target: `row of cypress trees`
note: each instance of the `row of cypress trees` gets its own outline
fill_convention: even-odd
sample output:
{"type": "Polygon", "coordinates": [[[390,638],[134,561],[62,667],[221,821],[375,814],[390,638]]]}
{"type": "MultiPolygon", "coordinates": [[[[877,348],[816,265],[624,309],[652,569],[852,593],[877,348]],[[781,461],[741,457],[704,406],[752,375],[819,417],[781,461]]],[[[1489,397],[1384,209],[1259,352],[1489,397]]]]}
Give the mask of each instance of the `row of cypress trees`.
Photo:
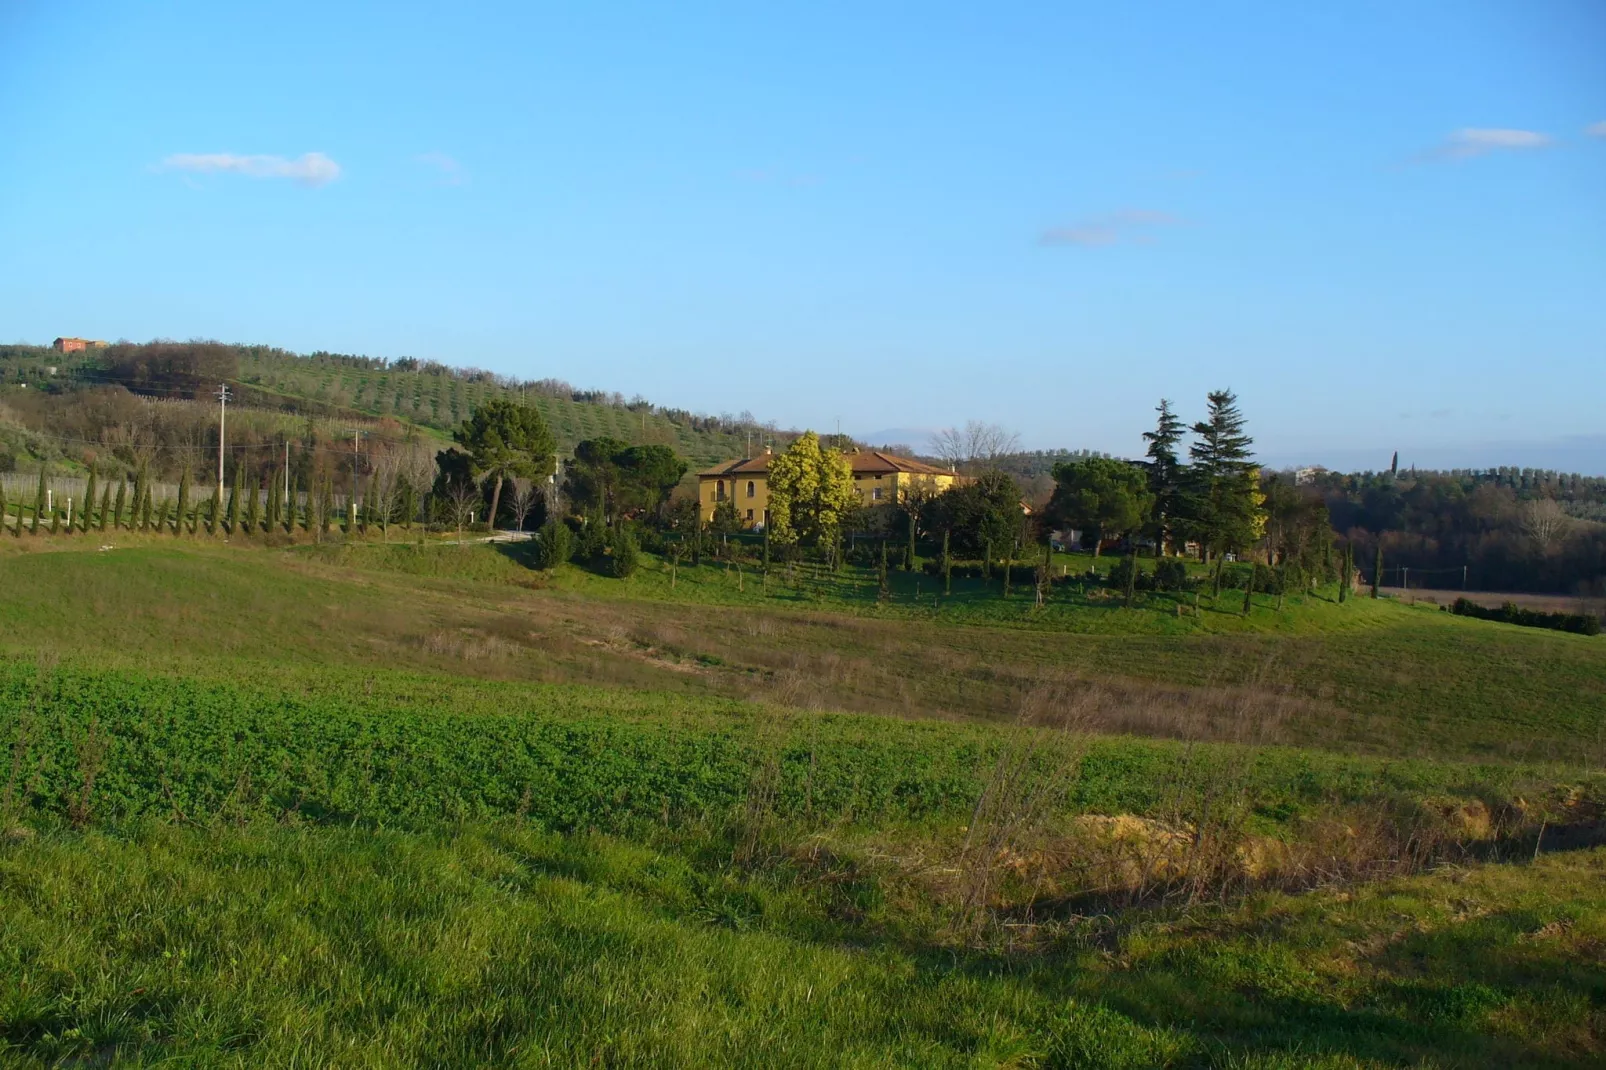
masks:
{"type": "MultiPolygon", "coordinates": [[[[154,500],[150,480],[142,469],[131,482],[119,478],[114,494],[109,480],[102,488],[94,471],[88,477],[82,506],[70,512],[67,502],[52,502],[46,472],[41,469],[30,517],[25,521],[25,501],[20,495],[14,503],[8,502],[4,488],[0,485],[0,530],[8,530],[15,536],[48,530],[51,534],[113,530],[168,531],[174,534],[245,534],[278,530],[328,533],[336,521],[333,483],[329,476],[317,481],[312,488],[293,488],[288,496],[279,480],[271,481],[265,495],[259,488],[245,486],[243,469],[236,468],[234,483],[223,502],[214,494],[203,500],[194,499],[190,470],[182,471],[176,499],[154,500]]],[[[378,521],[365,509],[359,510],[358,523],[378,521]]]]}

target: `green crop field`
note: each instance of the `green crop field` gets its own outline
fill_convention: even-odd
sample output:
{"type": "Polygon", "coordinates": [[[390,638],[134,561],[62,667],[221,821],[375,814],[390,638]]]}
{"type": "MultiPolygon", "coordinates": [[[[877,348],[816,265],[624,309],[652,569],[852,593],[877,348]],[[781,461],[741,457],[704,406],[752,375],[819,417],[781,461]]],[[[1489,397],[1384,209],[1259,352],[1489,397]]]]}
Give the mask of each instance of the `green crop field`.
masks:
{"type": "Polygon", "coordinates": [[[525,548],[367,543],[268,547],[119,532],[114,539],[0,539],[0,1065],[699,1066],[1585,1066],[1606,1056],[1605,639],[1497,625],[1385,600],[1259,596],[1245,617],[1241,591],[1195,605],[1148,593],[1129,609],[1096,584],[1059,583],[1046,604],[967,579],[939,598],[932,576],[896,574],[883,601],[872,573],[647,564],[627,582],[571,567],[534,571],[525,548]]]}

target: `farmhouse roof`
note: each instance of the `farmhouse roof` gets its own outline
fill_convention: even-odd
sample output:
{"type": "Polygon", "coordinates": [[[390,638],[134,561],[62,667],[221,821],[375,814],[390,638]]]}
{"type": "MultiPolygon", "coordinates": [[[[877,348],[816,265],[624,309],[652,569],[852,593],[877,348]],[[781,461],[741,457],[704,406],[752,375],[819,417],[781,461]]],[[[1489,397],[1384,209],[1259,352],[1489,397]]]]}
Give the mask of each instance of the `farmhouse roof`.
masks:
{"type": "MultiPolygon", "coordinates": [[[[854,475],[869,475],[899,472],[918,475],[951,475],[948,470],[919,461],[878,450],[861,450],[847,455],[854,475]]],[[[702,477],[713,477],[766,474],[771,456],[767,455],[725,462],[699,472],[702,477]]]]}

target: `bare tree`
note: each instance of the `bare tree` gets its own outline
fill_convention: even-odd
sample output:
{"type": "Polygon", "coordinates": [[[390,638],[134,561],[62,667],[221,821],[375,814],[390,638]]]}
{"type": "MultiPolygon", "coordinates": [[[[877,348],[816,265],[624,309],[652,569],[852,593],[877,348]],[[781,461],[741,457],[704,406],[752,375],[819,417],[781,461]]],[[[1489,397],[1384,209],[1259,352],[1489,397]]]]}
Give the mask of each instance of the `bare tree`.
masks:
{"type": "Polygon", "coordinates": [[[1019,449],[1019,435],[998,425],[970,419],[963,428],[952,427],[941,429],[931,437],[933,452],[952,467],[966,467],[995,468],[1001,458],[1019,449]]]}
{"type": "Polygon", "coordinates": [[[376,457],[369,485],[369,515],[380,523],[383,537],[388,541],[388,526],[395,518],[402,485],[402,477],[397,457],[394,452],[387,452],[376,457]]]}
{"type": "MultiPolygon", "coordinates": [[[[433,450],[415,440],[406,444],[395,453],[399,476],[413,492],[421,510],[436,477],[437,467],[433,450]]],[[[408,523],[420,517],[408,517],[408,523]]]]}
{"type": "Polygon", "coordinates": [[[479,506],[481,499],[478,489],[470,483],[455,481],[447,489],[445,494],[439,501],[439,506],[445,518],[457,528],[458,542],[461,542],[463,529],[471,520],[474,512],[479,506]]]}
{"type": "Polygon", "coordinates": [[[521,477],[514,477],[510,502],[512,510],[517,522],[517,530],[523,533],[526,520],[533,509],[539,493],[531,480],[521,477]]]}
{"type": "Polygon", "coordinates": [[[1522,528],[1542,549],[1547,548],[1565,533],[1571,519],[1560,504],[1553,498],[1538,498],[1523,503],[1520,516],[1522,528]]]}

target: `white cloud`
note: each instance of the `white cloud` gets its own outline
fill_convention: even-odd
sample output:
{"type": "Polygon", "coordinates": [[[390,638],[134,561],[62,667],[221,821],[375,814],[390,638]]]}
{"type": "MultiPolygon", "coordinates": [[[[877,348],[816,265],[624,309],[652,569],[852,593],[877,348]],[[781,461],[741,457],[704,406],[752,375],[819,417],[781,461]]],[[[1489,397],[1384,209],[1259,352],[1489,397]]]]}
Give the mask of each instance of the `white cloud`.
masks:
{"type": "Polygon", "coordinates": [[[1068,245],[1086,247],[1102,247],[1126,242],[1145,243],[1153,240],[1151,231],[1153,227],[1180,225],[1184,220],[1168,212],[1138,209],[1128,209],[1090,218],[1065,226],[1047,229],[1040,236],[1040,243],[1046,245],[1068,245]]]}
{"type": "Polygon", "coordinates": [[[1585,134],[1592,137],[1606,138],[1606,121],[1600,121],[1592,124],[1585,128],[1585,134]]]}
{"type": "Polygon", "coordinates": [[[1541,132],[1516,129],[1490,128],[1463,128],[1451,134],[1437,147],[1425,154],[1425,159],[1444,160],[1468,159],[1500,151],[1520,151],[1544,148],[1553,144],[1555,139],[1541,132]]]}
{"type": "Polygon", "coordinates": [[[443,185],[463,185],[468,179],[459,161],[444,153],[431,151],[421,154],[417,157],[418,161],[436,169],[440,174],[439,183],[443,185]]]}
{"type": "Polygon", "coordinates": [[[343,171],[337,163],[321,152],[309,152],[296,159],[270,155],[243,155],[227,153],[199,154],[178,154],[167,157],[161,165],[167,169],[198,173],[232,173],[254,178],[287,178],[308,186],[322,186],[338,179],[343,171]]]}

